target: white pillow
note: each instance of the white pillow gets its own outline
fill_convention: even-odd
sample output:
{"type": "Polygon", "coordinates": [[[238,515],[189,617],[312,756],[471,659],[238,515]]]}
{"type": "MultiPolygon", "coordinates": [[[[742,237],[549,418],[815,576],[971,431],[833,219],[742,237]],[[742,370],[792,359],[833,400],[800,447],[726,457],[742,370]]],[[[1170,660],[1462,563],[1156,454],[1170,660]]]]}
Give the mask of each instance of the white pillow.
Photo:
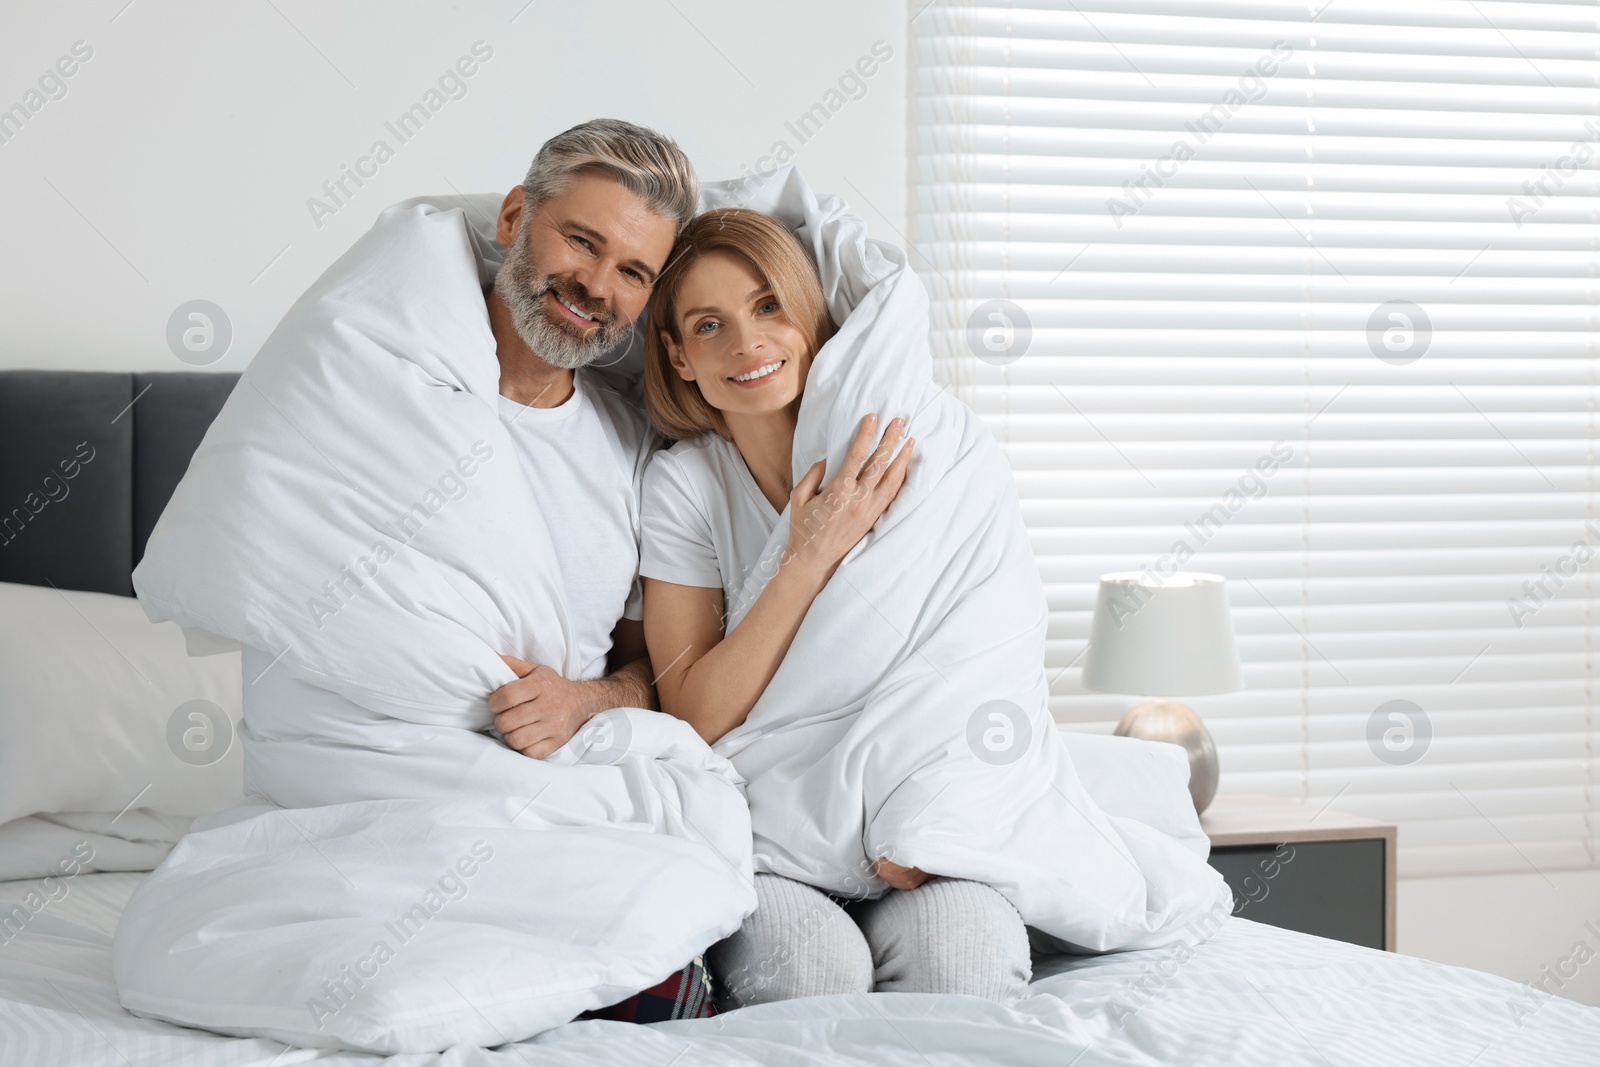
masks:
{"type": "Polygon", "coordinates": [[[236,737],[243,696],[239,653],[189,657],[184,634],[176,623],[151,623],[134,598],[0,582],[0,823],[40,813],[119,813],[131,807],[165,815],[193,817],[226,809],[242,802],[242,755],[236,737]]]}
{"type": "Polygon", "coordinates": [[[192,820],[185,816],[160,815],[137,809],[124,813],[43,813],[0,824],[0,881],[74,875],[88,871],[147,871],[155,869],[188,831],[192,820]]]}

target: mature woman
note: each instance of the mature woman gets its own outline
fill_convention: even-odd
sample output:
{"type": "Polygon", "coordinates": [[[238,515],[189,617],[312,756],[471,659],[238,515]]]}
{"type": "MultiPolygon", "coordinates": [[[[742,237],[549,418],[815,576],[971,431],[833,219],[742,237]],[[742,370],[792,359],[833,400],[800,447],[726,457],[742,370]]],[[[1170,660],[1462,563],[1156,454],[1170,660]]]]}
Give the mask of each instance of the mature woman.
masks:
{"type": "MultiPolygon", "coordinates": [[[[792,445],[811,360],[833,331],[815,266],[783,223],[757,212],[728,208],[701,215],[683,234],[651,299],[645,396],[652,420],[679,444],[656,457],[645,478],[641,549],[646,635],[662,709],[688,722],[711,744],[744,722],[786,655],[806,613],[842,560],[896,498],[912,460],[914,440],[902,439],[907,412],[864,419],[841,469],[829,472],[820,463],[791,485],[792,445]],[[777,524],[788,521],[789,540],[773,574],[730,634],[724,625],[777,524]]],[[[712,962],[734,1004],[869,990],[967,993],[1007,1001],[1023,994],[1030,971],[1027,934],[1016,909],[993,888],[976,882],[937,877],[880,857],[873,872],[894,888],[879,900],[839,903],[811,885],[770,874],[756,874],[758,909],[737,935],[713,948],[712,962]]]]}

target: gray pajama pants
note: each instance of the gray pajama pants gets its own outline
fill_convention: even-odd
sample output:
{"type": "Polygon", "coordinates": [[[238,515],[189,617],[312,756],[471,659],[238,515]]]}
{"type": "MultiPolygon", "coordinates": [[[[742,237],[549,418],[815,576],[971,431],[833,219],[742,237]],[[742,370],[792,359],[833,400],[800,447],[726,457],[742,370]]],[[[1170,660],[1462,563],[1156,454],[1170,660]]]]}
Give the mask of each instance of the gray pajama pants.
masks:
{"type": "Polygon", "coordinates": [[[707,955],[724,1010],[771,1001],[837,993],[892,992],[961,993],[1009,1003],[1023,996],[1032,973],[1028,936],[1019,913],[997,890],[977,882],[933,877],[913,891],[892,890],[879,900],[852,902],[844,906],[814,887],[773,874],[755,875],[758,907],[736,934],[710,948],[707,955]]]}

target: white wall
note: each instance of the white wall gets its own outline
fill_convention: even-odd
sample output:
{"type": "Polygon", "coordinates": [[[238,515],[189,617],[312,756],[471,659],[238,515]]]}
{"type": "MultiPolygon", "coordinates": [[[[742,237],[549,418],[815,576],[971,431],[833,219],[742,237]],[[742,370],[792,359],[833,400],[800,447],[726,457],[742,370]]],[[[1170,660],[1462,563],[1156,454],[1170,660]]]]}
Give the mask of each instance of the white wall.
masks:
{"type": "MultiPolygon", "coordinates": [[[[1521,982],[1534,982],[1550,993],[1592,1005],[1600,1005],[1600,869],[1401,879],[1397,886],[1397,948],[1403,953],[1489,972],[1521,982]]],[[[1525,1013],[1536,1008],[1541,999],[1535,996],[1508,1006],[1508,1013],[1525,1013]]]]}
{"type": "Polygon", "coordinates": [[[247,4],[170,0],[88,0],[70,4],[7,4],[0,8],[0,110],[31,101],[42,105],[0,149],[0,368],[189,369],[168,350],[165,323],[177,305],[200,297],[220,305],[232,321],[235,340],[215,370],[241,370],[296,296],[391,203],[421,194],[509,189],[516,184],[543,138],[588,117],[617,116],[657,127],[678,139],[706,179],[733,177],[784,141],[814,187],[841,192],[888,240],[905,227],[905,2],[752,3],[747,0],[507,0],[471,3],[281,0],[247,4]],[[385,129],[480,40],[493,54],[406,144],[385,129]],[[319,228],[306,203],[382,138],[395,154],[319,228]],[[893,53],[856,99],[825,94],[880,39],[893,53]],[[25,95],[80,40],[91,52],[52,99],[25,95]],[[803,143],[784,125],[817,103],[841,104],[821,129],[803,143]]]}

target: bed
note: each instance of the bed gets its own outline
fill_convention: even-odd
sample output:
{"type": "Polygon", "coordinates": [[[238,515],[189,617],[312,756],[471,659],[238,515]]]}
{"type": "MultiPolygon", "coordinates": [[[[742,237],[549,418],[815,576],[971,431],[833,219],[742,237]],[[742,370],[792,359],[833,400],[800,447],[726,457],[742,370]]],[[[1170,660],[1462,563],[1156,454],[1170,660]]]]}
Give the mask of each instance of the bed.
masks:
{"type": "MultiPolygon", "coordinates": [[[[1495,976],[1277,929],[1235,916],[1199,947],[1037,958],[1029,998],[1009,1007],[968,998],[873,994],[766,1005],[702,1020],[640,1026],[600,1021],[574,1022],[517,1044],[394,1057],[290,1048],[272,1040],[229,1038],[137,1017],[120,1007],[111,971],[111,941],[121,910],[146,874],[138,870],[85,871],[69,878],[0,881],[0,915],[22,906],[28,919],[0,931],[0,1064],[202,1064],[267,1067],[307,1062],[346,1064],[890,1064],[1142,1065],[1147,1064],[1472,1064],[1600,1064],[1600,1008],[1590,1008],[1495,976]]],[[[74,483],[72,495],[25,520],[35,526],[0,552],[0,582],[128,595],[129,573],[200,437],[234,382],[231,376],[184,373],[136,375],[41,372],[0,373],[0,493],[13,500],[78,441],[92,439],[97,458],[74,483]]]]}
{"type": "MultiPolygon", "coordinates": [[[[119,1007],[110,969],[110,945],[119,910],[143,875],[130,872],[79,875],[66,897],[37,916],[27,932],[0,949],[0,1058],[8,1065],[125,1065],[207,1064],[216,1067],[279,1067],[313,1060],[328,1067],[349,1065],[688,1064],[1001,1064],[1046,1067],[1167,1064],[1445,1065],[1594,1064],[1600,1054],[1600,1010],[1541,995],[1498,977],[1295,933],[1236,917],[1184,962],[1163,950],[1040,960],[1029,998],[1010,1008],[970,998],[894,994],[833,997],[748,1008],[711,1019],[640,1026],[598,1021],[572,1023],[523,1043],[492,1050],[458,1049],[438,1055],[388,1057],[289,1048],[271,1040],[226,1038],[135,1017],[119,1007]]],[[[0,883],[0,905],[21,900],[33,883],[0,883]]]]}

